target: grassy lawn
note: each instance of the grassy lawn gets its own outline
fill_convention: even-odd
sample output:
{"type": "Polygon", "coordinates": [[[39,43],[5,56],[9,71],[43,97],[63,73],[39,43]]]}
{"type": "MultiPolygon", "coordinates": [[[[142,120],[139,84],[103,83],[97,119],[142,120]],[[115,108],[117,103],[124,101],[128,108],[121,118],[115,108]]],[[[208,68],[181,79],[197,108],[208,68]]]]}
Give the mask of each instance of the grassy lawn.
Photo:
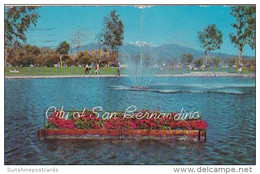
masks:
{"type": "MultiPolygon", "coordinates": [[[[84,75],[84,71],[85,71],[84,67],[62,67],[64,68],[56,67],[26,67],[18,68],[16,69],[20,72],[18,73],[10,73],[10,70],[14,70],[16,68],[10,67],[6,67],[5,70],[5,76],[34,76],[49,75],[47,76],[56,75],[84,75]]],[[[176,69],[172,70],[167,68],[160,70],[158,68],[157,74],[165,75],[168,74],[174,75],[175,74],[179,74],[188,73],[192,72],[188,69],[190,68],[182,69],[176,69]]],[[[206,68],[205,70],[200,72],[220,72],[237,73],[237,70],[234,68],[206,68]]],[[[100,71],[100,75],[117,75],[117,73],[118,67],[101,67],[100,71]]],[[[251,74],[255,72],[247,68],[243,68],[242,74],[251,74]]],[[[121,68],[120,67],[120,71],[121,75],[125,73],[125,69],[121,68]]],[[[93,67],[91,70],[91,74],[94,74],[95,71],[93,67]]],[[[199,72],[201,71],[197,71],[195,72],[199,72]]]]}
{"type": "MultiPolygon", "coordinates": [[[[18,73],[10,73],[10,70],[14,70],[16,68],[10,67],[6,67],[5,70],[5,75],[8,76],[24,76],[28,75],[31,76],[50,75],[84,75],[85,68],[83,67],[62,67],[64,68],[56,67],[26,67],[18,68],[16,69],[20,72],[18,73]]],[[[112,67],[104,68],[106,67],[101,67],[100,71],[100,75],[117,75],[117,67],[112,67]]],[[[92,67],[91,72],[91,74],[94,74],[95,71],[92,67]]],[[[124,71],[125,70],[121,70],[121,75],[124,71]]]]}

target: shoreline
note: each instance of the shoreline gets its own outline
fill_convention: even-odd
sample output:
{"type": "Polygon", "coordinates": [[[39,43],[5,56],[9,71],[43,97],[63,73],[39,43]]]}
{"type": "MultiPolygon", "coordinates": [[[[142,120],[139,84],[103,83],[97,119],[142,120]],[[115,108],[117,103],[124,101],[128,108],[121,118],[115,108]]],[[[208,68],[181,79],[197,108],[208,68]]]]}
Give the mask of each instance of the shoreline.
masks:
{"type": "MultiPolygon", "coordinates": [[[[193,73],[174,74],[169,74],[155,75],[155,77],[242,77],[255,78],[256,75],[254,73],[250,74],[244,74],[220,72],[191,72],[193,73]]],[[[119,75],[121,76],[115,75],[16,75],[12,76],[6,76],[3,78],[8,79],[38,79],[57,78],[114,78],[127,77],[127,75],[119,75]]]]}

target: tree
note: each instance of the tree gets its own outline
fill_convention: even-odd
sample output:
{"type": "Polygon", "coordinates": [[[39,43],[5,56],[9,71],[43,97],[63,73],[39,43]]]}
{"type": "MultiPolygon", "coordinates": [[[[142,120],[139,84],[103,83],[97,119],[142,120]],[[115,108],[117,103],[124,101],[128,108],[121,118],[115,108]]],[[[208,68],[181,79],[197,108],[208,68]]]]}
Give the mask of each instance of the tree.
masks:
{"type": "Polygon", "coordinates": [[[195,67],[196,67],[200,68],[204,62],[203,63],[203,59],[199,58],[198,58],[194,60],[194,63],[195,67]]]}
{"type": "Polygon", "coordinates": [[[213,59],[213,63],[215,67],[218,67],[220,63],[221,59],[220,57],[217,57],[213,59]]]}
{"type": "Polygon", "coordinates": [[[181,61],[182,64],[187,64],[188,65],[192,62],[193,58],[193,55],[192,54],[188,54],[184,53],[182,56],[181,61]]]}
{"type": "Polygon", "coordinates": [[[103,33],[100,33],[96,36],[98,49],[95,52],[95,57],[94,59],[96,63],[100,64],[102,62],[104,64],[109,65],[109,63],[111,60],[110,55],[111,57],[111,53],[110,53],[108,48],[103,48],[103,51],[101,48],[104,44],[104,40],[103,33]]]}
{"type": "Polygon", "coordinates": [[[17,42],[25,42],[26,40],[26,32],[32,23],[36,27],[37,19],[40,17],[38,13],[38,8],[40,7],[28,6],[15,6],[11,7],[7,7],[6,10],[4,23],[5,27],[4,26],[5,54],[5,66],[9,55],[13,49],[14,44],[17,42]]]}
{"type": "Polygon", "coordinates": [[[193,58],[193,55],[192,54],[188,54],[187,57],[187,61],[188,65],[192,62],[193,58]]]}
{"type": "Polygon", "coordinates": [[[43,66],[52,67],[59,62],[60,62],[60,58],[55,52],[51,52],[48,56],[46,56],[43,64],[45,65],[43,66]]]}
{"type": "Polygon", "coordinates": [[[236,23],[231,24],[236,30],[236,34],[232,33],[230,34],[231,42],[232,43],[238,48],[238,65],[241,66],[242,62],[242,57],[244,49],[244,47],[247,43],[253,49],[255,49],[255,27],[256,29],[255,14],[256,10],[255,6],[244,6],[240,5],[242,6],[232,6],[232,10],[230,14],[236,18],[236,23]]]}
{"type": "Polygon", "coordinates": [[[174,58],[173,59],[173,68],[177,67],[178,62],[178,58],[176,57],[174,58]]]}
{"type": "Polygon", "coordinates": [[[229,67],[232,67],[235,63],[235,58],[233,57],[231,57],[228,62],[229,67]]]}
{"type": "Polygon", "coordinates": [[[93,61],[92,57],[90,56],[88,51],[82,51],[78,53],[76,59],[75,58],[75,63],[77,63],[77,64],[85,66],[86,64],[91,65],[93,61]]]}
{"type": "Polygon", "coordinates": [[[250,66],[251,70],[253,68],[255,68],[256,64],[256,60],[254,59],[250,59],[250,66]]]}
{"type": "Polygon", "coordinates": [[[22,45],[16,45],[13,47],[13,51],[9,54],[9,63],[10,63],[15,66],[30,66],[31,64],[35,65],[39,63],[38,58],[40,54],[40,48],[36,47],[38,46],[33,46],[28,44],[24,44],[22,45]]]}
{"type": "MultiPolygon", "coordinates": [[[[74,27],[71,34],[70,40],[71,44],[71,48],[75,46],[75,51],[73,56],[74,58],[75,59],[77,55],[78,51],[78,50],[81,46],[82,42],[84,39],[84,35],[80,28],[78,27],[74,27]]],[[[71,55],[72,53],[72,48],[71,50],[71,55]]]]}
{"type": "Polygon", "coordinates": [[[95,64],[100,64],[102,61],[104,57],[101,51],[101,49],[95,49],[97,50],[93,50],[93,55],[92,53],[94,60],[95,64]]]}
{"type": "Polygon", "coordinates": [[[205,57],[205,65],[208,65],[208,54],[212,51],[216,51],[214,50],[220,49],[221,46],[223,42],[222,39],[222,32],[219,30],[217,28],[215,24],[211,24],[213,25],[209,25],[203,30],[205,31],[200,31],[198,32],[200,43],[200,45],[203,49],[204,47],[205,57]]]}
{"type": "Polygon", "coordinates": [[[242,62],[245,67],[247,65],[249,61],[248,58],[244,58],[243,57],[242,62]]]}
{"type": "Polygon", "coordinates": [[[119,15],[116,14],[116,10],[111,11],[111,12],[109,17],[105,17],[104,20],[104,24],[103,29],[101,33],[97,38],[100,45],[102,45],[106,46],[109,51],[109,58],[111,53],[115,52],[116,54],[115,62],[117,63],[118,59],[118,52],[119,46],[122,46],[124,38],[124,26],[122,22],[119,18],[119,15]]]}
{"type": "Polygon", "coordinates": [[[62,67],[62,60],[63,56],[67,55],[70,48],[70,45],[65,41],[64,41],[60,43],[56,50],[56,53],[62,54],[60,56],[60,67],[62,67]]]}
{"type": "Polygon", "coordinates": [[[214,62],[214,57],[213,56],[209,56],[208,59],[208,66],[211,67],[213,66],[214,62]]]}
{"type": "Polygon", "coordinates": [[[187,63],[186,57],[186,53],[184,53],[183,55],[182,53],[181,62],[183,64],[187,63]]]}

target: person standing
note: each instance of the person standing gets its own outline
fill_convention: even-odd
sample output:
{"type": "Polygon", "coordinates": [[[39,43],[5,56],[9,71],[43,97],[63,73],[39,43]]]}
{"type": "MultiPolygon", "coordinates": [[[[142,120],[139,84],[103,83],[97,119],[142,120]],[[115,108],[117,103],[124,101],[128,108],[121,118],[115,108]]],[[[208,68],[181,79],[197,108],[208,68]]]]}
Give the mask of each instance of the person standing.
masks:
{"type": "Polygon", "coordinates": [[[85,74],[89,74],[89,68],[88,64],[86,64],[85,69],[85,74]]]}
{"type": "Polygon", "coordinates": [[[99,75],[99,64],[96,64],[95,70],[95,74],[98,75],[99,75]]]}
{"type": "Polygon", "coordinates": [[[117,71],[117,75],[120,76],[120,67],[118,67],[117,71]]]}

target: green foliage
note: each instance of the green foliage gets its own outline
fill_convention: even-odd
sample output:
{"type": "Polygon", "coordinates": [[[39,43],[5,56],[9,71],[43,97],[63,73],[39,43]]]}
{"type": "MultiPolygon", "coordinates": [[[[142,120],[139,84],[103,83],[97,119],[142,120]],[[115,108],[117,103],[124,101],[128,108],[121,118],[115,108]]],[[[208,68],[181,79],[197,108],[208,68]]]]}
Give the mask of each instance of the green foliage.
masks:
{"type": "Polygon", "coordinates": [[[216,57],[213,59],[213,63],[215,67],[218,67],[220,63],[221,59],[220,57],[216,57]]]}
{"type": "Polygon", "coordinates": [[[214,59],[211,55],[208,59],[208,64],[211,68],[212,67],[214,63],[214,59]]]}
{"type": "Polygon", "coordinates": [[[197,66],[199,68],[203,65],[204,61],[203,59],[199,58],[198,58],[194,60],[194,64],[196,68],[197,66]]]}
{"type": "Polygon", "coordinates": [[[45,126],[45,129],[58,129],[58,127],[54,124],[52,122],[48,122],[45,126]]]}
{"type": "Polygon", "coordinates": [[[4,26],[5,42],[5,47],[8,47],[12,45],[14,40],[19,42],[19,40],[24,42],[26,41],[26,37],[25,32],[27,31],[31,24],[35,24],[33,25],[36,26],[37,19],[39,18],[38,9],[40,7],[28,6],[14,6],[10,7],[5,8],[5,18],[4,22],[5,28],[4,26]]]}
{"type": "Polygon", "coordinates": [[[241,5],[237,6],[232,6],[232,10],[230,14],[235,17],[236,21],[237,22],[232,24],[236,31],[236,34],[232,33],[230,35],[231,41],[238,49],[238,65],[240,66],[242,62],[242,55],[244,50],[244,46],[247,44],[253,49],[255,49],[255,44],[256,40],[255,36],[256,36],[255,30],[256,26],[255,17],[256,7],[251,5],[241,5]]]}
{"type": "Polygon", "coordinates": [[[48,67],[52,67],[55,65],[53,64],[58,64],[60,60],[58,55],[54,53],[51,53],[53,54],[49,54],[47,57],[46,55],[43,65],[48,67]]]}
{"type": "Polygon", "coordinates": [[[100,127],[104,127],[104,121],[100,120],[100,121],[93,120],[91,119],[87,120],[83,118],[78,118],[80,119],[77,119],[74,123],[75,128],[80,129],[93,129],[93,124],[97,126],[98,124],[100,127]]]}
{"type": "Polygon", "coordinates": [[[209,25],[203,30],[205,31],[199,31],[198,33],[200,42],[200,46],[203,48],[204,48],[206,56],[207,55],[209,51],[210,52],[220,48],[223,42],[222,39],[222,32],[219,30],[217,28],[215,24],[211,24],[213,25],[209,25]]]}
{"type": "MultiPolygon", "coordinates": [[[[114,52],[118,55],[118,47],[121,46],[122,46],[124,38],[124,27],[123,22],[119,19],[119,15],[117,13],[116,15],[116,10],[112,10],[114,11],[111,11],[110,16],[104,18],[104,24],[102,32],[97,36],[98,44],[100,46],[106,46],[109,51],[109,53],[114,52]]],[[[115,61],[117,61],[117,57],[116,56],[115,61]]]]}
{"type": "Polygon", "coordinates": [[[244,49],[245,44],[249,44],[252,49],[255,49],[255,38],[256,34],[255,32],[256,24],[255,19],[256,13],[255,15],[256,9],[256,7],[247,5],[248,6],[240,5],[238,6],[232,6],[232,10],[230,14],[235,17],[236,21],[237,22],[232,24],[232,25],[236,30],[236,34],[232,33],[230,34],[231,42],[234,43],[235,47],[238,47],[239,51],[243,52],[243,47],[244,49]]]}
{"type": "Polygon", "coordinates": [[[10,62],[12,65],[21,66],[19,65],[28,66],[35,63],[35,61],[38,57],[40,53],[40,49],[38,47],[27,44],[23,45],[15,46],[13,49],[13,50],[9,55],[10,62]]]}
{"type": "Polygon", "coordinates": [[[236,62],[234,57],[230,57],[232,58],[229,58],[228,63],[229,67],[232,67],[235,63],[236,62]]]}
{"type": "Polygon", "coordinates": [[[18,66],[27,67],[31,65],[38,66],[42,66],[53,67],[55,63],[56,64],[61,63],[61,57],[63,62],[64,63],[68,66],[76,65],[77,66],[81,65],[82,66],[98,63],[100,64],[100,66],[112,65],[113,62],[115,58],[115,53],[110,54],[110,58],[109,60],[108,52],[106,52],[102,50],[93,50],[90,52],[86,51],[80,52],[76,55],[76,59],[72,59],[73,55],[67,55],[69,47],[66,42],[61,43],[58,47],[56,51],[50,48],[46,48],[46,47],[40,49],[39,47],[26,44],[22,45],[21,45],[17,42],[16,42],[13,47],[13,51],[9,54],[9,58],[8,63],[9,63],[13,66],[18,66]]]}
{"type": "Polygon", "coordinates": [[[57,54],[52,50],[48,48],[43,48],[41,49],[36,46],[34,46],[27,44],[22,45],[14,46],[13,50],[9,55],[9,63],[14,66],[21,66],[26,67],[31,65],[40,66],[44,66],[53,67],[55,63],[56,64],[59,63],[59,55],[57,54]]]}
{"type": "Polygon", "coordinates": [[[111,12],[109,17],[105,17],[104,20],[104,24],[103,35],[103,40],[104,44],[110,48],[112,50],[118,49],[117,48],[117,47],[122,45],[123,44],[124,34],[124,26],[121,20],[119,20],[119,15],[116,14],[116,10],[111,11],[111,12]]]}
{"type": "Polygon", "coordinates": [[[182,64],[188,64],[188,65],[192,62],[193,58],[193,55],[192,54],[188,54],[184,53],[182,56],[181,61],[182,64]]]}
{"type": "Polygon", "coordinates": [[[56,52],[63,55],[67,55],[70,48],[70,45],[65,41],[64,41],[60,43],[56,50],[56,52]]]}
{"type": "Polygon", "coordinates": [[[254,59],[250,59],[250,67],[255,67],[256,65],[256,60],[254,59]]]}
{"type": "Polygon", "coordinates": [[[81,51],[83,52],[79,52],[76,57],[75,62],[76,64],[84,66],[87,64],[90,65],[92,64],[93,60],[91,56],[88,51],[81,51]]]}
{"type": "Polygon", "coordinates": [[[174,58],[172,63],[174,64],[172,65],[177,65],[178,61],[178,58],[176,57],[174,58]]]}
{"type": "Polygon", "coordinates": [[[91,128],[90,125],[91,127],[91,122],[90,121],[86,122],[83,121],[85,120],[80,119],[76,119],[78,120],[74,122],[75,128],[80,129],[90,129],[91,128]]]}

